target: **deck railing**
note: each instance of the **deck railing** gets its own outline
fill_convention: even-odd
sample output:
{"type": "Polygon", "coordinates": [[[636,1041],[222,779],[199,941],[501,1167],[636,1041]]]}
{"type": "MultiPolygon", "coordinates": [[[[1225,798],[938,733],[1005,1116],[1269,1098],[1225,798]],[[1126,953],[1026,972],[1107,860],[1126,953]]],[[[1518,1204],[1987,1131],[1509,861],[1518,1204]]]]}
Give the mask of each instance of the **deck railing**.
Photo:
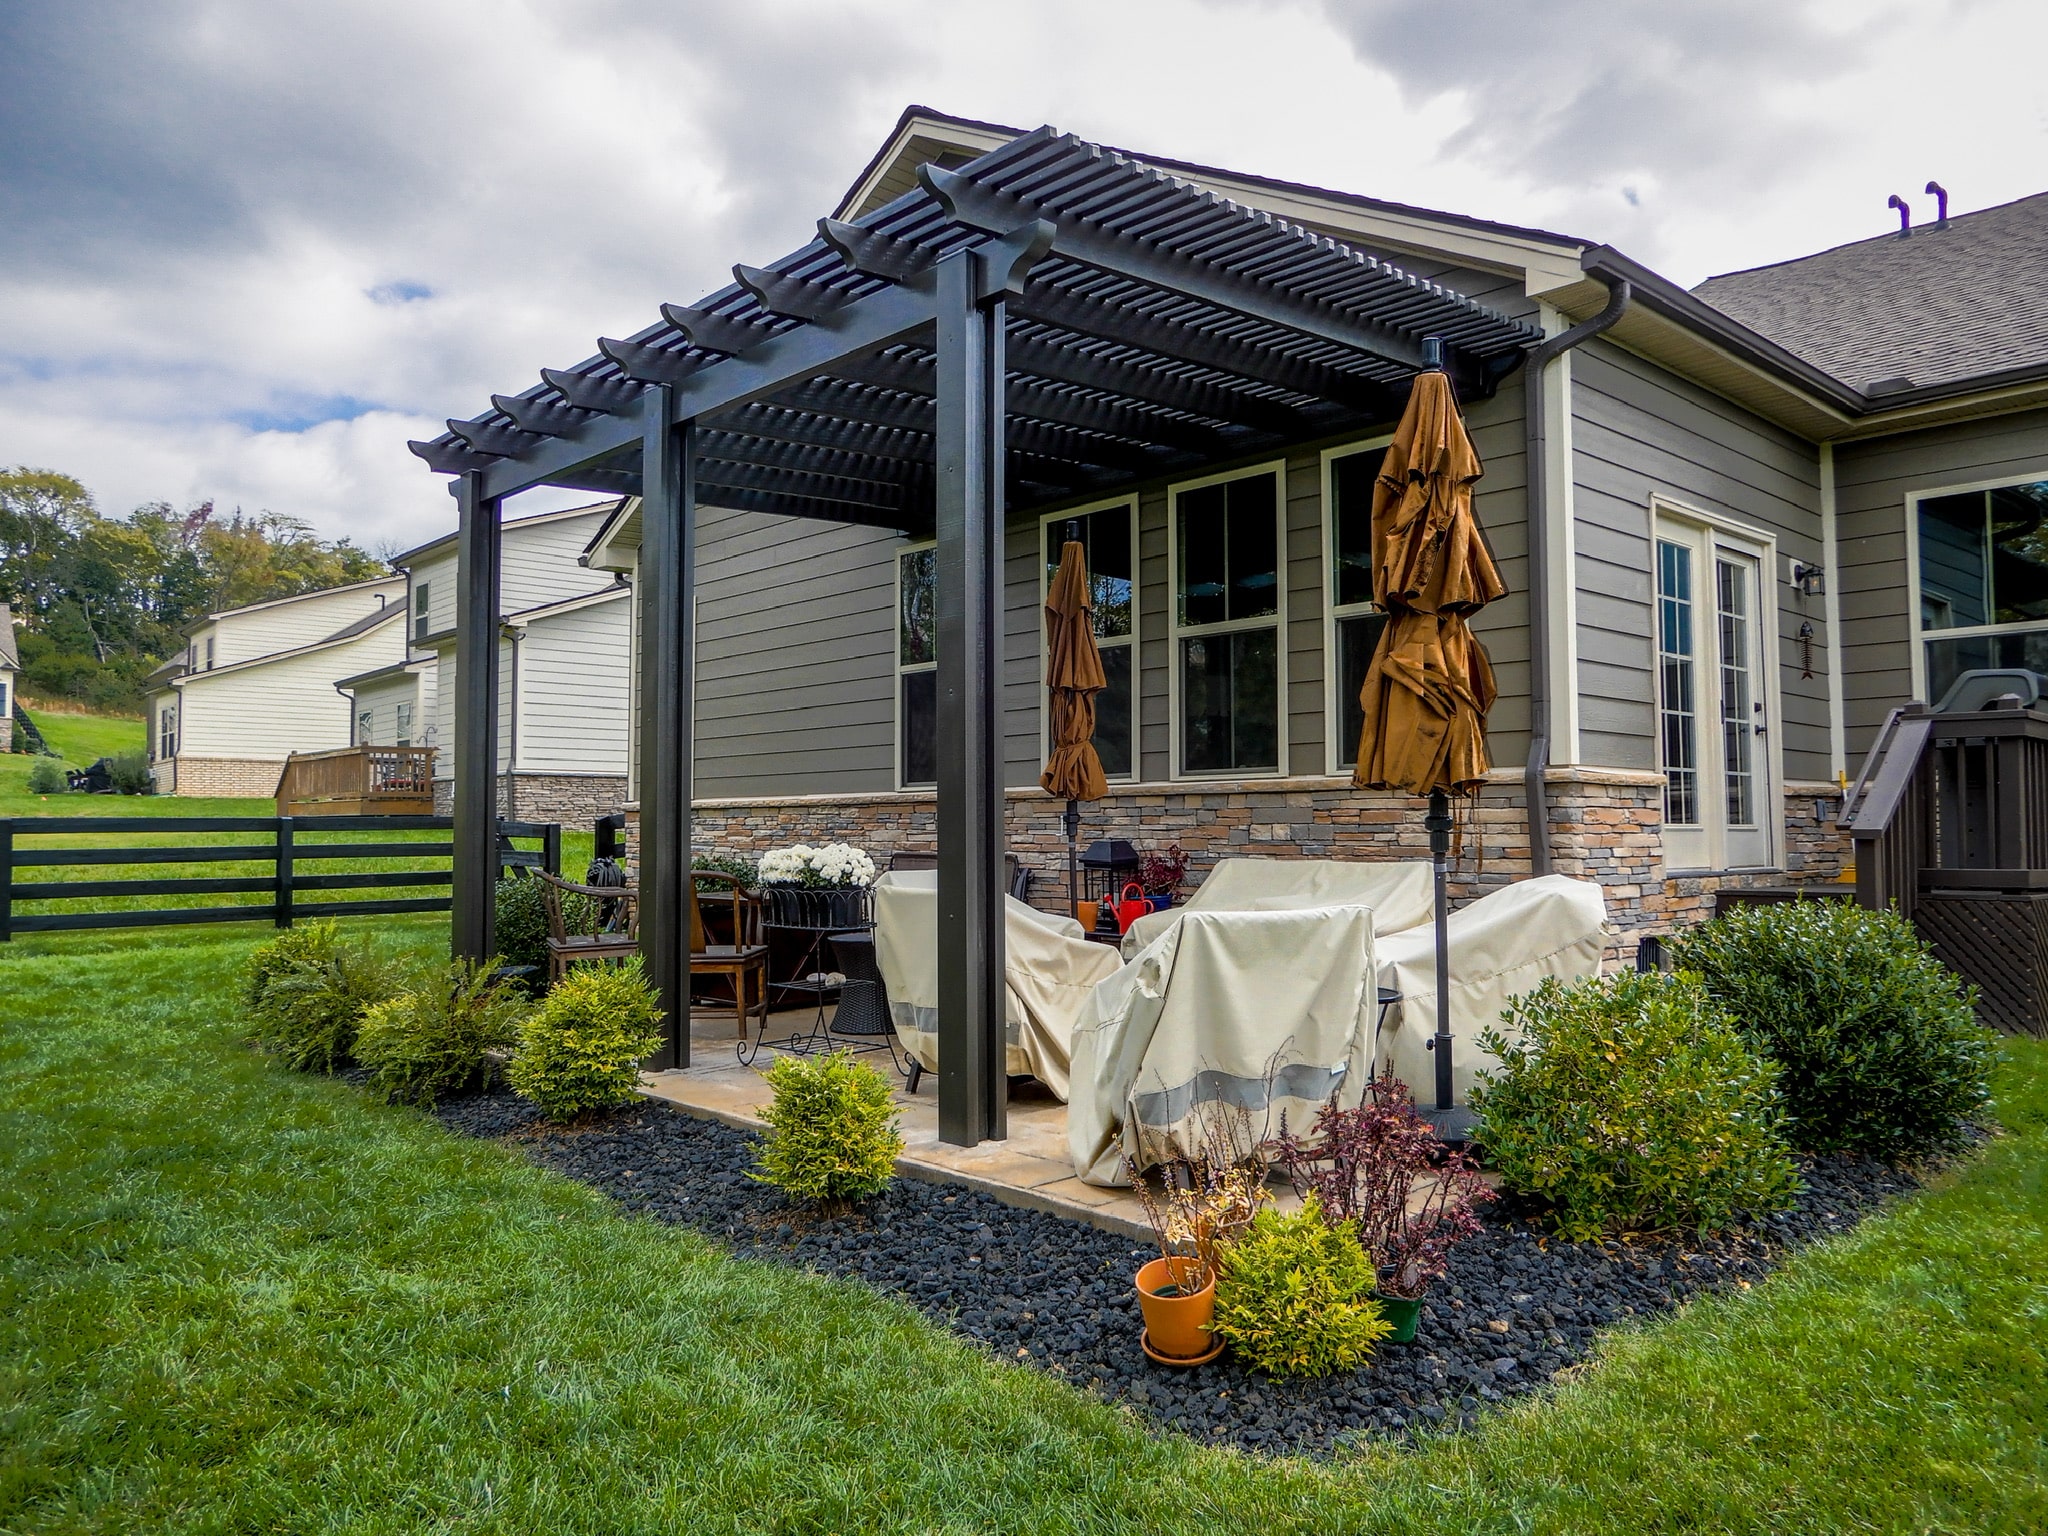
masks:
{"type": "Polygon", "coordinates": [[[298,814],[311,808],[331,805],[362,809],[431,810],[434,748],[361,745],[311,753],[294,753],[287,759],[277,790],[279,815],[298,814]]]}

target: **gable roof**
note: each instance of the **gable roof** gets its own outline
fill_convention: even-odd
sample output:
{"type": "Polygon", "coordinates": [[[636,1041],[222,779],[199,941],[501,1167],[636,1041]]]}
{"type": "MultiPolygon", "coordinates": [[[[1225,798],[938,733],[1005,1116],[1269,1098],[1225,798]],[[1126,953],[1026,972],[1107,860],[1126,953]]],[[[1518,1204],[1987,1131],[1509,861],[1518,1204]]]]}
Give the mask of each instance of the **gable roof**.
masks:
{"type": "Polygon", "coordinates": [[[1692,290],[1699,298],[1872,399],[2048,366],[2048,192],[1949,219],[1946,228],[1930,225],[1845,245],[1796,259],[1710,278],[1692,290]]]}
{"type": "Polygon", "coordinates": [[[353,591],[368,590],[401,582],[401,578],[391,574],[333,587],[293,594],[225,610],[210,611],[188,625],[183,632],[189,635],[209,623],[225,618],[326,598],[353,591]]]}
{"type": "MultiPolygon", "coordinates": [[[[607,518],[618,509],[619,501],[615,499],[517,518],[506,518],[501,527],[505,533],[600,512],[607,518]]],[[[451,531],[391,557],[388,563],[395,569],[406,569],[424,556],[452,544],[457,537],[457,531],[451,531]]]]}
{"type": "Polygon", "coordinates": [[[406,610],[402,603],[388,603],[335,632],[309,643],[219,666],[171,676],[164,681],[171,687],[181,687],[188,682],[204,682],[314,653],[343,644],[403,616],[406,610]]]}

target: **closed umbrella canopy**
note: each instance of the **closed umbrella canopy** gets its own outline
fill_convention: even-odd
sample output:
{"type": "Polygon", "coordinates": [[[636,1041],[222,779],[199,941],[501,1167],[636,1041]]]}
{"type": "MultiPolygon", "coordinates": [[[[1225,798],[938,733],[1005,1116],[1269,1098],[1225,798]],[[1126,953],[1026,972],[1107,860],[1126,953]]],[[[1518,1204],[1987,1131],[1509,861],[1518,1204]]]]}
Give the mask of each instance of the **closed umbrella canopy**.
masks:
{"type": "Polygon", "coordinates": [[[1049,794],[1072,801],[1099,799],[1107,793],[1106,777],[1092,740],[1095,728],[1095,697],[1107,684],[1094,634],[1084,546],[1075,540],[1063,545],[1061,561],[1045,604],[1048,646],[1048,682],[1051,712],[1050,753],[1040,784],[1049,794]]]}
{"type": "Polygon", "coordinates": [[[1484,719],[1498,692],[1487,653],[1468,628],[1468,616],[1507,591],[1473,517],[1471,487],[1484,471],[1462,422],[1449,379],[1440,370],[1419,374],[1375,485],[1372,525],[1375,599],[1389,615],[1362,689],[1363,724],[1354,781],[1360,787],[1401,790],[1411,794],[1476,792],[1489,767],[1484,719]]]}

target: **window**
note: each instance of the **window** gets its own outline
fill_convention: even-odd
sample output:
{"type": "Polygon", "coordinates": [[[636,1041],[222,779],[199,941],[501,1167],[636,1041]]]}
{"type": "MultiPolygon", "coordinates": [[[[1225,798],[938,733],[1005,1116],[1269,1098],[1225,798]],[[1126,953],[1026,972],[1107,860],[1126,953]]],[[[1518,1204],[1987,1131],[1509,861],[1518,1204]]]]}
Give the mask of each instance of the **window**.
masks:
{"type": "Polygon", "coordinates": [[[177,750],[176,727],[176,709],[174,704],[166,703],[160,712],[158,723],[158,744],[157,757],[160,762],[175,758],[177,750]]]}
{"type": "MultiPolygon", "coordinates": [[[[1095,635],[1107,685],[1096,701],[1095,745],[1106,777],[1134,778],[1136,761],[1134,688],[1137,675],[1136,501],[1132,499],[1108,506],[1048,515],[1041,520],[1042,563],[1041,600],[1050,589],[1066,542],[1072,538],[1083,544],[1089,573],[1095,635]]],[[[1050,731],[1050,709],[1041,711],[1042,733],[1050,731]]],[[[1041,655],[1043,659],[1043,620],[1040,616],[1041,655]]]]}
{"type": "Polygon", "coordinates": [[[1325,549],[1329,619],[1326,632],[1326,671],[1331,683],[1326,716],[1330,743],[1329,762],[1333,774],[1354,767],[1363,723],[1361,699],[1365,678],[1386,623],[1385,613],[1374,605],[1371,520],[1374,486],[1386,452],[1384,442],[1332,451],[1325,455],[1325,549]]]}
{"type": "Polygon", "coordinates": [[[1275,773],[1281,769],[1282,618],[1280,465],[1229,478],[1174,488],[1169,529],[1174,577],[1173,626],[1177,774],[1187,775],[1275,773]]]}
{"type": "Polygon", "coordinates": [[[414,600],[414,641],[424,641],[430,632],[429,610],[430,606],[430,583],[422,583],[415,589],[414,600]]]}
{"type": "Polygon", "coordinates": [[[358,712],[356,744],[361,745],[373,744],[373,710],[363,709],[358,712]]]}
{"type": "Polygon", "coordinates": [[[396,706],[396,745],[409,748],[412,744],[411,734],[412,730],[413,706],[409,703],[399,702],[396,706]]]}
{"type": "Polygon", "coordinates": [[[206,639],[205,652],[206,660],[205,665],[207,670],[212,670],[215,665],[215,638],[210,636],[206,639]]]}
{"type": "Polygon", "coordinates": [[[1921,498],[1916,515],[1920,625],[1923,633],[1927,702],[1938,702],[1963,671],[1996,667],[2048,671],[2048,480],[1921,498]]]}
{"type": "Polygon", "coordinates": [[[930,543],[904,549],[898,556],[898,639],[896,648],[898,741],[898,783],[904,787],[934,784],[936,776],[936,549],[930,543]]]}
{"type": "Polygon", "coordinates": [[[1658,570],[1658,617],[1662,764],[1665,774],[1664,821],[1672,825],[1698,825],[1699,819],[1697,776],[1697,732],[1692,600],[1692,549],[1686,544],[1660,539],[1656,547],[1658,570]]]}

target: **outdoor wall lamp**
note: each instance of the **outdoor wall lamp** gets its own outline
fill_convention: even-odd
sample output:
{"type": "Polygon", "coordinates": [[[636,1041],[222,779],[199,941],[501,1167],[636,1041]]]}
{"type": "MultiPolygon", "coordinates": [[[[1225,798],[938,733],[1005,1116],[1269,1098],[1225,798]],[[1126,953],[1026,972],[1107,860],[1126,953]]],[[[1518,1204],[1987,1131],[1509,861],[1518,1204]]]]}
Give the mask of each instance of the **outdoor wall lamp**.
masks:
{"type": "Polygon", "coordinates": [[[1791,568],[1791,582],[1804,597],[1820,596],[1825,590],[1825,572],[1822,566],[1794,561],[1791,568]]]}

